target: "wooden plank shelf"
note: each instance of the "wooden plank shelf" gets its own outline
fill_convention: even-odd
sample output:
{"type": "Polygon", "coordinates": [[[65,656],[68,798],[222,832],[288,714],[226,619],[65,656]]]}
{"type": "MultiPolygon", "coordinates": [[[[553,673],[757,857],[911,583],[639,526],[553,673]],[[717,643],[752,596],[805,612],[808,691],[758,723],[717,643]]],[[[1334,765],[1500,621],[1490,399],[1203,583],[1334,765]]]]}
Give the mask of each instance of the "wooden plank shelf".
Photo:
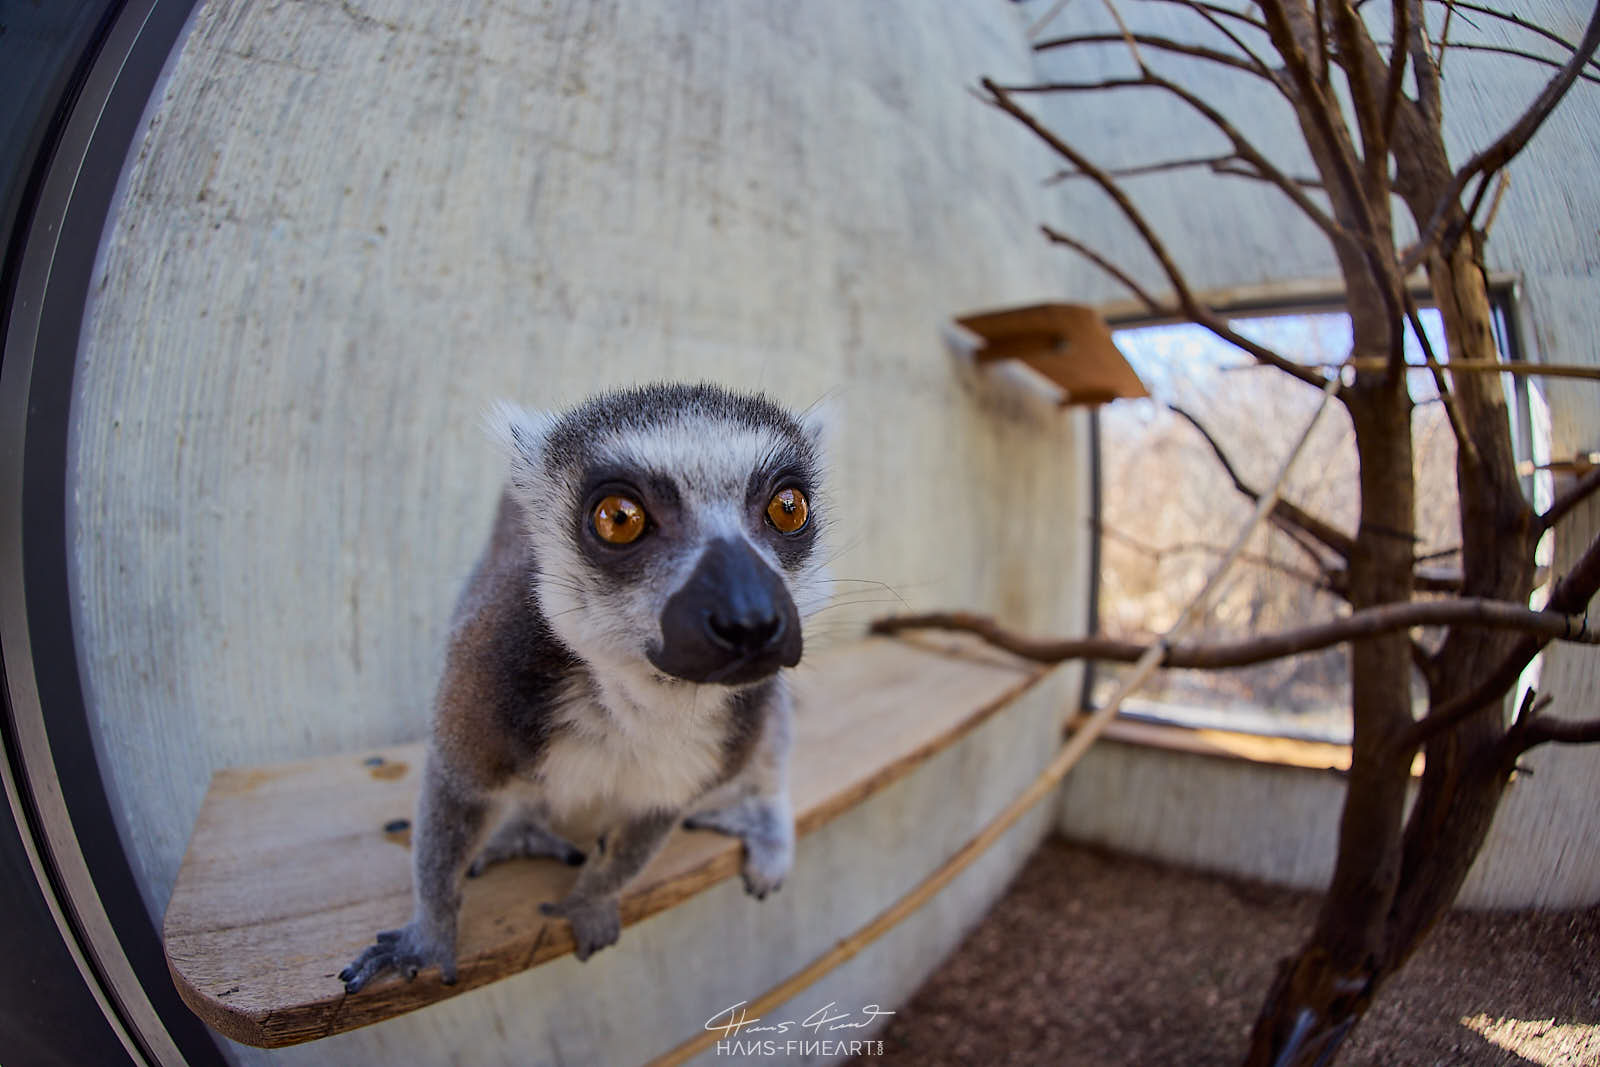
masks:
{"type": "MultiPolygon", "coordinates": [[[[163,920],[168,966],[183,1000],[207,1023],[229,1038],[260,1047],[283,1047],[368,1025],[514,974],[572,950],[567,924],[540,916],[537,904],[562,897],[576,872],[550,859],[502,863],[466,884],[459,937],[459,982],[445,987],[434,968],[408,982],[393,976],[351,996],[335,976],[378,931],[405,923],[411,911],[410,832],[423,749],[415,744],[305,761],[222,770],[213,777],[163,920]]],[[[792,786],[799,833],[809,832],[901,777],[1029,689],[1045,671],[965,639],[919,637],[910,640],[874,638],[817,653],[796,672],[797,734],[792,786]]],[[[716,833],[677,830],[665,849],[632,884],[621,902],[624,925],[660,912],[739,871],[739,843],[716,833]]]]}
{"type": "Polygon", "coordinates": [[[957,318],[956,323],[982,340],[973,357],[980,364],[1012,359],[1022,362],[1063,390],[1061,406],[1100,405],[1121,398],[1144,398],[1150,394],[1115,345],[1108,325],[1093,308],[1083,305],[1052,303],[970,314],[957,318]]]}

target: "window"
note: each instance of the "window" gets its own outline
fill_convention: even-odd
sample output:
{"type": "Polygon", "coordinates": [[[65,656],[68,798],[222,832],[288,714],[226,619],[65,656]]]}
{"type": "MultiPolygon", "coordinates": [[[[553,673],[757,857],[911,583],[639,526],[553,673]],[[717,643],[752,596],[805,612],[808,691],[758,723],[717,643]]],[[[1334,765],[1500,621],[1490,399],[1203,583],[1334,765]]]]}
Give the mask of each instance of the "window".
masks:
{"type": "MultiPolygon", "coordinates": [[[[1259,365],[1197,325],[1130,325],[1116,330],[1115,341],[1151,391],[1152,399],[1109,404],[1100,414],[1101,497],[1098,615],[1100,629],[1113,636],[1135,637],[1164,631],[1200,587],[1252,510],[1195,424],[1172,409],[1182,409],[1212,436],[1246,486],[1265,488],[1288,448],[1321,399],[1313,389],[1259,365]]],[[[1160,671],[1124,705],[1124,715],[1170,722],[1347,743],[1351,732],[1345,649],[1336,648],[1232,671],[1160,671]]],[[[1338,580],[1333,557],[1268,525],[1257,532],[1204,617],[1184,636],[1187,641],[1227,640],[1294,627],[1339,614],[1344,601],[1327,587],[1338,580]]],[[[1407,374],[1415,401],[1418,551],[1422,572],[1444,578],[1459,568],[1454,439],[1430,373],[1422,367],[1407,374]]],[[[1322,420],[1286,486],[1285,497],[1343,530],[1355,530],[1357,514],[1357,470],[1353,432],[1337,406],[1322,420]]],[[[1350,350],[1349,316],[1335,306],[1241,313],[1233,321],[1237,330],[1305,364],[1338,364],[1350,350]]],[[[1519,458],[1528,469],[1544,461],[1547,420],[1537,388],[1527,378],[1504,376],[1519,458]]],[[[1127,666],[1096,664],[1087,692],[1092,705],[1106,700],[1127,666]]],[[[1496,323],[1502,357],[1515,358],[1508,291],[1497,292],[1496,323]]],[[[1435,352],[1446,351],[1438,312],[1427,307],[1420,317],[1435,352]]],[[[1547,503],[1549,478],[1529,476],[1528,493],[1547,503]]],[[[1408,335],[1408,362],[1423,363],[1420,346],[1408,335]]]]}

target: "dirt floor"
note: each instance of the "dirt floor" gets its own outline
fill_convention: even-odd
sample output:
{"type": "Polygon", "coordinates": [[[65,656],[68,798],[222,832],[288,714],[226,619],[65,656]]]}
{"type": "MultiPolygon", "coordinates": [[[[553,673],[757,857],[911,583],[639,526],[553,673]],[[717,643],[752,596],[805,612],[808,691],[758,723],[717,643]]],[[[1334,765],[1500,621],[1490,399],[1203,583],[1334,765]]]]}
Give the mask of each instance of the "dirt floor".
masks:
{"type": "MultiPolygon", "coordinates": [[[[922,1065],[1058,1064],[1073,1065],[1237,1064],[1277,960],[1297,945],[1315,912],[1315,896],[1163,866],[1056,842],[1046,842],[1002,900],[887,1028],[883,1057],[855,1061],[864,1067],[883,1062],[922,1065]]],[[[1458,912],[1446,918],[1404,970],[1393,980],[1346,1044],[1339,1065],[1600,1065],[1600,907],[1578,912],[1532,913],[1458,912]]]]}

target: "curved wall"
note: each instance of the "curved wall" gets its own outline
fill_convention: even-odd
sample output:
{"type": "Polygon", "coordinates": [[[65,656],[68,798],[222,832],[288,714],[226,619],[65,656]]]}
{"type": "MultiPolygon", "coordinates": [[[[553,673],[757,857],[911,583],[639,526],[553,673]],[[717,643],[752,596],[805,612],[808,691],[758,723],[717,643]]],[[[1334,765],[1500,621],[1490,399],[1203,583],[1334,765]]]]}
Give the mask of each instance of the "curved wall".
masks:
{"type": "MultiPolygon", "coordinates": [[[[1030,140],[967,93],[979,76],[1026,77],[1030,61],[1011,5],[517,2],[257,4],[219,0],[202,5],[133,155],[103,245],[77,367],[71,424],[69,545],[78,649],[98,757],[147,909],[158,919],[213,769],[348,750],[422,735],[449,609],[486,533],[502,471],[478,424],[493,397],[559,407],[600,387],[655,378],[710,378],[833,409],[840,605],[819,617],[817,639],[844,639],[869,615],[902,607],[979,606],[1040,629],[1072,632],[1085,624],[1086,425],[1012,374],[977,375],[946,351],[939,330],[954,313],[1063,296],[1062,260],[1036,239],[1044,161],[1030,140]]],[[[753,997],[886,904],[956,848],[1052,750],[1071,679],[1066,676],[803,847],[793,889],[754,913],[722,889],[640,927],[585,969],[568,960],[337,1041],[340,1064],[470,1048],[475,1062],[638,1058],[687,1038],[701,996],[753,997]],[[723,957],[710,978],[639,1001],[714,938],[723,957]]],[[[935,906],[828,981],[887,1005],[913,987],[1010,875],[1049,820],[1039,813],[935,906]]],[[[328,1047],[270,1053],[232,1048],[234,1059],[328,1062],[328,1047]]]]}

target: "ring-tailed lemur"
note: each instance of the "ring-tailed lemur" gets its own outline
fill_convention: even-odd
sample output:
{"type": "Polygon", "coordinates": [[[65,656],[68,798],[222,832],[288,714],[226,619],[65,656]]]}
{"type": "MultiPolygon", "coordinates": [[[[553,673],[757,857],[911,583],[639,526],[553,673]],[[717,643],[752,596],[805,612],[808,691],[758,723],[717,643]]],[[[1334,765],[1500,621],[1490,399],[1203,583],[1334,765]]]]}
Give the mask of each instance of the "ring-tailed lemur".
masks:
{"type": "Polygon", "coordinates": [[[413,978],[419,968],[438,963],[445,983],[454,982],[461,879],[514,856],[553,856],[582,867],[572,892],[542,910],[570,921],[580,960],[618,939],[620,892],[680,823],[734,834],[744,841],[744,886],[759,899],[778,887],[793,861],[794,827],[785,778],[793,715],[781,668],[795,666],[802,653],[801,619],[827,597],[819,541],[823,520],[818,432],[766,399],[706,385],[655,385],[601,395],[558,417],[499,406],[489,420],[510,458],[510,472],[490,541],[457,606],[438,695],[414,833],[414,917],[399,930],[385,931],[338,975],[352,993],[389,969],[413,978]]]}

